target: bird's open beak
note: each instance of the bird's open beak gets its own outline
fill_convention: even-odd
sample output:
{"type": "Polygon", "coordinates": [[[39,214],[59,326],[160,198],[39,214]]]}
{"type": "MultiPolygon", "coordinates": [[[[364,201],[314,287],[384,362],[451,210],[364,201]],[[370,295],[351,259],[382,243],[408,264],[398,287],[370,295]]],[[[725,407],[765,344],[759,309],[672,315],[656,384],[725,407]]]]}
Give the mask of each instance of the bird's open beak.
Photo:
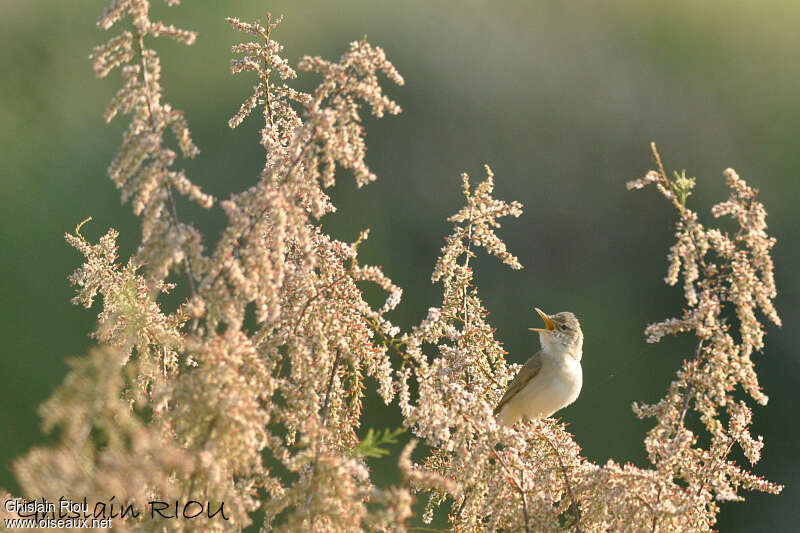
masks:
{"type": "Polygon", "coordinates": [[[538,308],[535,308],[536,312],[541,316],[545,323],[546,329],[542,328],[529,328],[530,331],[541,332],[545,332],[552,331],[556,329],[555,325],[549,317],[548,315],[538,308]]]}

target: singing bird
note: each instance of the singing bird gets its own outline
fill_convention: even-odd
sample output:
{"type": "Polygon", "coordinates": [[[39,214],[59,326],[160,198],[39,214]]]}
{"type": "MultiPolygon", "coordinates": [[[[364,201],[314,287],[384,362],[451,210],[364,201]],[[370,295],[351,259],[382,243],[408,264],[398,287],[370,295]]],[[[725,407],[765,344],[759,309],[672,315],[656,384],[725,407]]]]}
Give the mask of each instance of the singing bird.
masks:
{"type": "Polygon", "coordinates": [[[548,315],[536,307],[537,312],[545,322],[545,328],[528,328],[539,333],[542,348],[528,360],[511,383],[493,412],[500,422],[509,426],[521,419],[531,419],[549,417],[557,411],[571,404],[577,399],[582,387],[582,370],[581,366],[583,335],[578,320],[573,313],[564,311],[553,315],[548,315]]]}

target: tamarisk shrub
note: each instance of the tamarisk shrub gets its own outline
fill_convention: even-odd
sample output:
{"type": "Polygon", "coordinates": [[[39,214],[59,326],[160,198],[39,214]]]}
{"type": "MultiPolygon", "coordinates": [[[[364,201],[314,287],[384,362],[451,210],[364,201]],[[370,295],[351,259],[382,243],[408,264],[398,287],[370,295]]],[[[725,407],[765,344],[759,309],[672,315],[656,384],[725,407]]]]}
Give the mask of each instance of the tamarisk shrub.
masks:
{"type": "Polygon", "coordinates": [[[442,300],[418,326],[403,332],[385,317],[400,301],[402,291],[375,266],[361,265],[357,250],[367,231],[353,244],[336,240],[324,231],[319,220],[336,209],[326,191],[336,183],[337,168],[351,171],[359,187],[377,179],[365,162],[366,145],[360,113],[397,114],[401,108],[380,88],[379,75],[399,85],[404,81],[381,49],[363,41],[353,42],[337,62],[306,56],[293,69],[272,34],[281,19],[251,22],[226,20],[249,41],[233,46],[232,73],[255,75],[253,90],[227,124],[234,129],[259,109],[264,120],[259,139],[265,150],[264,166],[251,187],[220,201],[205,193],[178,167],[178,160],[198,155],[184,115],[163,100],[159,60],[151,41],[163,36],[191,46],[197,34],[151,19],[147,0],[117,0],[108,7],[97,22],[102,30],[125,27],[91,54],[96,74],[102,78],[118,68],[124,82],[106,110],[105,118],[131,117],[108,174],[141,221],[141,243],[130,259],[120,261],[114,228],[92,243],[82,224],[65,237],[86,261],[71,275],[77,305],[99,308],[94,347],[87,357],[73,358],[65,381],[40,408],[44,431],[53,432],[52,443],[32,449],[13,465],[26,498],[109,498],[143,507],[150,501],[198,501],[226,511],[225,518],[156,521],[143,514],[116,519],[113,528],[125,530],[242,530],[261,512],[263,531],[410,531],[416,495],[427,496],[423,520],[430,521],[444,508],[452,531],[710,531],[722,501],[742,499],[741,489],[778,493],[782,488],[758,477],[730,457],[737,446],[752,465],[758,461],[764,443],[749,433],[752,413],[737,391],[765,405],[751,356],[764,347],[764,319],[781,324],[772,302],[776,292],[764,211],[753,190],[730,169],[725,174],[732,196],[712,209],[714,217],[731,216],[739,227],[734,235],[702,225],[687,204],[694,181],[683,174],[668,177],[654,148],[658,169],[629,184],[629,189],[654,185],[677,211],[676,243],[670,248],[667,284],[682,282],[686,305],[679,316],[646,327],[649,343],[680,332],[696,336],[696,346],[661,400],[651,405],[633,404],[636,415],[655,419],[644,441],[651,467],[589,462],[561,422],[550,418],[501,427],[491,412],[519,367],[509,364],[480,299],[470,260],[481,248],[515,270],[523,267],[495,232],[502,217],[521,215],[522,205],[493,198],[493,172],[475,186],[463,175],[464,207],[449,219],[454,225],[433,271],[432,281],[442,284],[442,300]],[[399,406],[405,426],[428,448],[414,460],[415,439],[399,454],[400,485],[380,488],[374,484],[365,458],[382,454],[366,451],[358,437],[367,378],[373,378],[383,402],[399,406]],[[177,194],[208,209],[219,206],[228,220],[219,240],[208,250],[198,229],[178,217],[177,194]],[[381,308],[370,307],[358,285],[373,282],[388,294],[381,308]],[[298,71],[317,73],[319,84],[308,94],[290,86],[298,71]],[[177,309],[168,309],[161,296],[182,283],[190,296],[177,309]],[[685,424],[689,414],[696,414],[709,438],[703,440],[685,424]]]}

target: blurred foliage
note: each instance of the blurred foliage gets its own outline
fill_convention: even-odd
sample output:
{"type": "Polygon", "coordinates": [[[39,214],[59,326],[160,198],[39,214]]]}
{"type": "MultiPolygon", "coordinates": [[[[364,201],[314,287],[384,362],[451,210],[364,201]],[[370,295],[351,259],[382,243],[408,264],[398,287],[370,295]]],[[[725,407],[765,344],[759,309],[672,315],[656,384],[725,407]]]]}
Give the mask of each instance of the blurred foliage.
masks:
{"type": "MultiPolygon", "coordinates": [[[[534,319],[533,305],[550,312],[572,309],[585,325],[584,389],[578,402],[561,413],[589,459],[646,462],[642,437],[650,423],[636,420],[629,409],[632,401],[658,399],[691,348],[683,338],[653,346],[644,344],[643,326],[678,310],[680,291],[663,285],[674,215],[653,195],[632,195],[623,185],[651,168],[648,143],[655,139],[669,168],[686,168],[698,179],[690,204],[708,218],[710,205],[727,195],[720,171],[730,166],[760,191],[777,244],[774,253],[779,294],[776,304],[787,327],[770,329],[764,356],[755,359],[770,406],[756,409],[754,430],[767,442],[758,471],[787,487],[782,496],[751,495],[746,504],[725,504],[718,527],[723,531],[792,530],[800,507],[800,461],[794,453],[800,443],[794,392],[800,384],[800,369],[793,326],[800,318],[800,221],[797,216],[799,152],[795,147],[800,111],[798,68],[800,3],[726,1],[650,3],[622,0],[599,3],[464,0],[460,2],[279,1],[231,0],[168,8],[154,1],[154,16],[200,32],[193,48],[167,43],[159,47],[167,100],[184,110],[201,153],[194,161],[180,162],[194,182],[221,199],[252,184],[263,162],[255,120],[232,132],[225,125],[252,83],[229,75],[230,47],[237,39],[223,17],[255,18],[269,11],[286,15],[278,35],[292,61],[307,53],[338,57],[349,42],[366,35],[384,49],[406,79],[406,86],[389,90],[405,110],[400,117],[378,122],[367,118],[369,162],[379,181],[359,191],[346,179],[331,193],[340,212],[322,221],[333,234],[351,242],[365,226],[373,229],[360,254],[363,262],[379,264],[406,292],[391,320],[406,327],[419,321],[438,296],[428,277],[448,227],[445,218],[460,205],[459,175],[490,164],[496,173],[497,197],[522,201],[526,214],[503,229],[503,238],[527,269],[513,273],[480,258],[474,265],[486,306],[512,361],[523,362],[538,346],[526,329],[534,319]]],[[[83,231],[92,240],[111,226],[119,229],[122,258],[139,239],[134,218],[104,173],[120,141],[122,122],[102,123],[102,109],[119,85],[118,79],[94,80],[87,54],[106,37],[93,25],[106,0],[15,2],[0,0],[0,125],[0,196],[4,201],[0,216],[0,333],[4,341],[0,422],[0,487],[17,488],[7,467],[13,458],[41,439],[34,409],[64,377],[66,356],[87,352],[92,313],[70,305],[71,290],[65,278],[81,260],[63,241],[63,234],[91,214],[95,222],[83,231]]],[[[182,203],[180,216],[194,219],[213,244],[225,218],[219,209],[206,213],[182,203]]],[[[367,397],[364,426],[398,426],[399,415],[373,396],[367,397]]],[[[392,456],[371,460],[380,480],[393,481],[397,474],[394,446],[392,456]]]]}

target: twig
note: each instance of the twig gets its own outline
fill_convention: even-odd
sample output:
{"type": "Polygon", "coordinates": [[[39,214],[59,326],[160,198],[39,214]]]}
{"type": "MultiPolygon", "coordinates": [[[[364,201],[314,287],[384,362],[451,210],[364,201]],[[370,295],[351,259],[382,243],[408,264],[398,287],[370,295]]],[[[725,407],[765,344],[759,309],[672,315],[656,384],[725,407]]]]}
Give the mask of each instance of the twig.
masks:
{"type": "Polygon", "coordinates": [[[580,526],[581,516],[580,508],[572,490],[567,471],[562,459],[561,455],[554,443],[548,438],[548,437],[543,436],[544,440],[550,445],[556,457],[565,482],[565,487],[571,502],[571,507],[573,508],[576,517],[575,528],[576,533],[582,533],[581,524],[580,526]]]}
{"type": "Polygon", "coordinates": [[[520,471],[520,483],[522,487],[521,495],[523,507],[523,511],[525,523],[525,528],[527,533],[531,532],[530,526],[529,513],[528,509],[526,496],[524,490],[524,467],[520,471]]]}
{"type": "MultiPolygon", "coordinates": [[[[519,484],[510,471],[510,469],[502,458],[497,454],[495,450],[491,450],[492,455],[497,459],[503,469],[507,474],[514,487],[520,494],[523,506],[523,513],[526,533],[531,533],[530,522],[525,493],[523,487],[519,484]]],[[[524,476],[523,478],[523,484],[524,482],[524,476]]],[[[524,469],[523,472],[523,477],[524,475],[524,469]]]]}
{"type": "MultiPolygon", "coordinates": [[[[141,59],[142,82],[146,97],[145,99],[148,111],[148,118],[151,130],[161,140],[161,132],[155,122],[150,94],[149,93],[149,79],[147,67],[144,55],[144,35],[137,32],[137,42],[139,49],[139,55],[141,59]]],[[[181,225],[177,213],[176,205],[171,184],[167,180],[164,185],[166,190],[170,209],[170,217],[173,225],[176,229],[181,225]]],[[[191,296],[194,297],[197,291],[192,268],[188,254],[184,254],[183,262],[186,275],[188,280],[191,296]]],[[[163,158],[159,152],[159,161],[166,170],[166,165],[163,158]]],[[[196,329],[197,321],[195,321],[192,328],[196,329]]]]}
{"type": "MultiPolygon", "coordinates": [[[[310,131],[307,137],[303,140],[303,134],[306,130],[305,126],[309,123],[308,119],[299,130],[295,133],[290,145],[295,143],[302,144],[297,151],[297,156],[292,160],[280,185],[286,184],[293,175],[297,166],[302,162],[307,149],[314,144],[314,129],[310,131]]],[[[243,246],[243,242],[249,240],[253,232],[269,210],[271,206],[267,206],[260,211],[257,216],[251,217],[246,228],[241,235],[235,238],[236,242],[228,252],[225,257],[226,260],[234,256],[243,246]]],[[[201,285],[202,287],[213,286],[222,274],[225,268],[220,268],[208,281],[204,279],[201,285]]],[[[307,108],[307,115],[310,119],[322,103],[322,99],[318,98],[307,108]]],[[[327,97],[337,96],[343,91],[338,89],[327,97]]],[[[341,86],[346,84],[342,81],[341,86]]]]}
{"type": "Polygon", "coordinates": [[[453,521],[454,525],[460,519],[470,495],[472,490],[474,489],[474,485],[468,488],[464,493],[464,497],[455,515],[455,519],[453,521]]]}
{"type": "Polygon", "coordinates": [[[403,361],[403,365],[407,362],[416,368],[418,364],[409,354],[400,350],[399,346],[403,347],[407,345],[405,342],[399,339],[389,337],[381,330],[380,325],[374,318],[362,313],[362,317],[366,320],[367,324],[371,327],[373,332],[379,335],[384,346],[392,349],[403,361]]]}
{"type": "MultiPolygon", "coordinates": [[[[271,104],[269,79],[271,72],[267,58],[265,56],[264,61],[264,69],[265,73],[263,77],[265,88],[265,117],[271,129],[273,125],[272,110],[271,104]]],[[[265,44],[268,48],[270,40],[270,35],[273,28],[271,21],[271,13],[267,13],[267,21],[265,41],[265,44]]]]}
{"type": "MultiPolygon", "coordinates": [[[[695,383],[691,382],[684,393],[684,398],[680,416],[679,419],[679,425],[683,426],[686,413],[687,413],[689,402],[692,394],[694,390],[694,384],[695,383]]],[[[698,361],[702,352],[703,345],[704,339],[701,338],[698,344],[695,352],[694,361],[698,361]]]]}
{"type": "MultiPolygon", "coordinates": [[[[656,533],[657,529],[658,515],[656,509],[652,507],[650,507],[653,514],[652,526],[651,533],[656,533]]],[[[658,506],[660,499],[662,488],[663,487],[659,486],[656,497],[655,505],[658,506]]]]}
{"type": "MultiPolygon", "coordinates": [[[[703,478],[698,488],[697,492],[697,496],[699,496],[706,484],[705,480],[711,477],[714,473],[714,471],[722,460],[727,457],[735,441],[734,437],[729,437],[729,441],[727,446],[724,452],[720,456],[716,457],[712,463],[710,463],[711,468],[709,474],[703,478]]],[[[707,463],[700,472],[701,476],[709,466],[707,463]]]]}
{"type": "Polygon", "coordinates": [[[651,144],[651,150],[653,154],[656,161],[658,167],[659,173],[662,177],[664,179],[668,180],[666,173],[659,154],[657,150],[654,140],[651,144]]]}
{"type": "Polygon", "coordinates": [[[315,288],[315,294],[308,299],[305,304],[293,327],[293,333],[296,334],[297,330],[309,307],[311,303],[317,299],[321,295],[324,290],[330,290],[347,276],[347,273],[340,276],[333,281],[326,285],[322,290],[315,288]]]}
{"type": "Polygon", "coordinates": [[[306,511],[310,516],[310,505],[313,499],[314,486],[317,473],[318,464],[321,453],[323,432],[326,427],[330,408],[330,403],[331,393],[334,382],[336,372],[341,356],[340,350],[337,350],[328,383],[322,410],[322,416],[321,427],[323,431],[320,431],[317,441],[315,455],[312,468],[312,472],[309,487],[309,491],[306,497],[306,511]]]}
{"type": "MultiPolygon", "coordinates": [[[[189,283],[190,293],[193,298],[197,292],[195,279],[188,254],[184,254],[183,262],[186,275],[189,283]]],[[[173,225],[175,228],[179,227],[180,223],[177,213],[176,203],[174,198],[174,194],[171,186],[167,183],[165,186],[167,190],[170,207],[171,217],[173,225]]]]}
{"type": "MultiPolygon", "coordinates": [[[[471,248],[471,238],[473,225],[472,216],[472,208],[470,205],[469,216],[470,221],[467,232],[467,243],[465,255],[466,256],[463,268],[468,269],[471,256],[470,246],[471,248]]],[[[463,298],[464,330],[465,334],[469,326],[467,301],[468,303],[468,286],[465,284],[463,298]]],[[[497,382],[495,378],[484,368],[480,365],[480,369],[488,379],[501,389],[505,387],[497,382]]]]}
{"type": "MultiPolygon", "coordinates": [[[[259,221],[265,217],[271,206],[267,206],[260,211],[257,216],[251,217],[247,226],[240,236],[235,237],[235,242],[225,256],[225,260],[217,262],[223,266],[230,258],[234,257],[243,246],[245,241],[249,240],[252,234],[258,226],[259,221]]],[[[298,155],[291,165],[286,176],[285,183],[294,171],[296,167],[302,159],[306,149],[312,144],[313,136],[307,138],[298,155]]],[[[200,287],[212,287],[225,271],[225,267],[221,266],[214,274],[213,277],[209,276],[212,279],[203,279],[200,287]]]]}
{"type": "MultiPolygon", "coordinates": [[[[205,435],[203,441],[197,449],[197,453],[203,452],[207,446],[210,442],[213,431],[214,430],[218,420],[218,415],[214,415],[210,422],[205,435]]],[[[197,471],[192,473],[191,478],[189,489],[187,496],[188,498],[192,498],[197,475],[197,471]]]]}
{"type": "MultiPolygon", "coordinates": [[[[465,271],[469,267],[471,239],[473,223],[472,218],[472,207],[470,207],[469,217],[470,221],[468,228],[467,239],[466,256],[464,266],[465,271]]],[[[469,327],[467,301],[468,303],[468,287],[465,283],[463,299],[464,327],[465,333],[469,327]]]]}

